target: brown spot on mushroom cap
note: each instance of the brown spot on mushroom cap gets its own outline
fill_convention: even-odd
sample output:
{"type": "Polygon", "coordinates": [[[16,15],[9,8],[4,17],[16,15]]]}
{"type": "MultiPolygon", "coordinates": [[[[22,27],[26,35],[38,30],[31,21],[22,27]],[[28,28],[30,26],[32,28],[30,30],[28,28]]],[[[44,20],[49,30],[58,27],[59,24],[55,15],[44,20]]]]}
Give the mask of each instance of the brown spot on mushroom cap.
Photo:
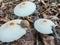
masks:
{"type": "Polygon", "coordinates": [[[26,3],[24,2],[23,1],[20,5],[21,7],[25,7],[26,3]]]}
{"type": "Polygon", "coordinates": [[[25,5],[25,3],[22,3],[22,5],[25,5]]]}
{"type": "Polygon", "coordinates": [[[48,20],[43,20],[44,23],[48,22],[46,21],[48,20]]]}
{"type": "Polygon", "coordinates": [[[9,24],[10,26],[14,26],[14,22],[10,22],[9,24]]]}

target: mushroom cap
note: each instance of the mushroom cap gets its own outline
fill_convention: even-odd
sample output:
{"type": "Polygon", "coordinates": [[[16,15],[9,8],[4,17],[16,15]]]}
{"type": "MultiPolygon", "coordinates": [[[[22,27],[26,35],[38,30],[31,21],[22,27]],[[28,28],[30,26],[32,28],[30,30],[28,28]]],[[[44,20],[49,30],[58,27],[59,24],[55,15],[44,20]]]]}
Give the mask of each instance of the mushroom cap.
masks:
{"type": "Polygon", "coordinates": [[[60,6],[60,3],[57,5],[60,6]]]}
{"type": "Polygon", "coordinates": [[[20,38],[24,35],[26,34],[26,29],[21,27],[20,25],[17,25],[20,24],[20,23],[22,20],[16,19],[16,20],[9,21],[1,26],[0,28],[0,40],[1,42],[12,42],[12,41],[18,40],[20,38]],[[17,23],[19,23],[17,24],[17,23]]]}
{"type": "Polygon", "coordinates": [[[37,19],[39,20],[35,21],[34,25],[35,29],[41,33],[45,34],[49,34],[53,33],[52,28],[52,26],[56,26],[55,25],[51,20],[45,19],[37,19]]]}
{"type": "Polygon", "coordinates": [[[57,8],[60,8],[60,4],[56,5],[59,7],[57,8]]]}
{"type": "Polygon", "coordinates": [[[57,5],[56,2],[54,3],[52,3],[51,6],[56,6],[57,5]]]}
{"type": "Polygon", "coordinates": [[[35,3],[29,1],[25,1],[17,5],[14,9],[14,14],[17,16],[21,16],[22,17],[32,15],[30,14],[34,13],[35,9],[36,11],[36,7],[35,3]]]}

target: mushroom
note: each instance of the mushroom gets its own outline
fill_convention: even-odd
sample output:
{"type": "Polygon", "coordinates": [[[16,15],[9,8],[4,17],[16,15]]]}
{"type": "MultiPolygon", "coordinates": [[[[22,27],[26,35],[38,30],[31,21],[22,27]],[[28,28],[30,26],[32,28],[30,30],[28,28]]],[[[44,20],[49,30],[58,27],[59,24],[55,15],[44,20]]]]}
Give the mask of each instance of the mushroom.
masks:
{"type": "Polygon", "coordinates": [[[26,34],[26,29],[21,27],[20,25],[17,25],[20,24],[20,22],[23,20],[17,19],[16,20],[11,20],[11,21],[9,21],[1,26],[0,28],[0,40],[1,42],[12,42],[12,41],[15,41],[17,40],[20,38],[24,35],[26,34]],[[17,24],[17,23],[19,23],[17,24]]]}
{"type": "Polygon", "coordinates": [[[41,33],[45,34],[49,34],[53,33],[52,28],[52,26],[56,26],[55,25],[51,20],[45,19],[37,19],[39,20],[35,21],[34,25],[35,29],[41,33]]]}
{"type": "Polygon", "coordinates": [[[54,1],[51,5],[52,7],[56,7],[57,5],[56,1],[54,4],[54,1]]]}
{"type": "Polygon", "coordinates": [[[36,7],[35,3],[29,1],[26,1],[22,2],[20,4],[16,5],[16,7],[14,9],[14,14],[17,16],[21,16],[22,17],[32,15],[30,14],[34,13],[35,9],[36,11],[36,7]]]}

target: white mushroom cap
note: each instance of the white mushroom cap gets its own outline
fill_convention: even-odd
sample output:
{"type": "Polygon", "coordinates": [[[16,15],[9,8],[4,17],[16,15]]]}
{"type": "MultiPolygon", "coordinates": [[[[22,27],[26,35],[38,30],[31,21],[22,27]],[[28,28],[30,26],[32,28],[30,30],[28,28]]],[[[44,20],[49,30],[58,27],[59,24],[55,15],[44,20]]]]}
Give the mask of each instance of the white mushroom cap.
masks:
{"type": "Polygon", "coordinates": [[[45,19],[37,19],[39,20],[35,21],[34,26],[38,32],[39,31],[41,33],[45,34],[49,34],[53,33],[52,28],[52,26],[56,26],[55,25],[51,20],[45,19]]]}
{"type": "Polygon", "coordinates": [[[18,26],[17,23],[20,24],[21,20],[17,19],[15,20],[13,20],[8,22],[4,24],[0,27],[0,41],[5,42],[11,42],[17,40],[22,37],[22,36],[26,34],[26,29],[22,28],[19,24],[18,26]]]}
{"type": "Polygon", "coordinates": [[[25,1],[17,5],[14,9],[14,14],[17,16],[21,16],[22,17],[31,15],[36,9],[36,7],[35,3],[29,1],[25,1]]]}
{"type": "Polygon", "coordinates": [[[54,3],[52,3],[51,6],[57,6],[56,2],[54,3]]]}
{"type": "Polygon", "coordinates": [[[57,5],[60,6],[60,3],[57,5]]]}

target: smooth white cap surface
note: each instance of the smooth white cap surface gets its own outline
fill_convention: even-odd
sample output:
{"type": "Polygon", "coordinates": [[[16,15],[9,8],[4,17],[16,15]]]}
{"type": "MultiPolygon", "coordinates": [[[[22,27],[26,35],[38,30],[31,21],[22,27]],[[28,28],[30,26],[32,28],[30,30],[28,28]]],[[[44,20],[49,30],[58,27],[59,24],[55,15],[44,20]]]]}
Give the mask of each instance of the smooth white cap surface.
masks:
{"type": "Polygon", "coordinates": [[[21,2],[20,4],[16,5],[16,7],[14,9],[14,14],[17,16],[21,16],[22,17],[32,15],[30,14],[34,13],[35,9],[36,11],[36,7],[35,3],[28,1],[24,1],[26,2],[21,2]]]}
{"type": "Polygon", "coordinates": [[[45,19],[37,19],[39,20],[35,21],[34,26],[38,32],[39,31],[41,33],[45,34],[49,34],[53,33],[52,28],[52,26],[56,26],[55,25],[51,20],[45,19]]]}
{"type": "Polygon", "coordinates": [[[17,25],[17,23],[20,24],[21,20],[17,19],[15,20],[13,20],[8,22],[4,24],[0,27],[0,41],[5,42],[11,42],[17,40],[22,37],[22,36],[26,34],[26,29],[22,28],[20,27],[22,26],[17,25]]]}

